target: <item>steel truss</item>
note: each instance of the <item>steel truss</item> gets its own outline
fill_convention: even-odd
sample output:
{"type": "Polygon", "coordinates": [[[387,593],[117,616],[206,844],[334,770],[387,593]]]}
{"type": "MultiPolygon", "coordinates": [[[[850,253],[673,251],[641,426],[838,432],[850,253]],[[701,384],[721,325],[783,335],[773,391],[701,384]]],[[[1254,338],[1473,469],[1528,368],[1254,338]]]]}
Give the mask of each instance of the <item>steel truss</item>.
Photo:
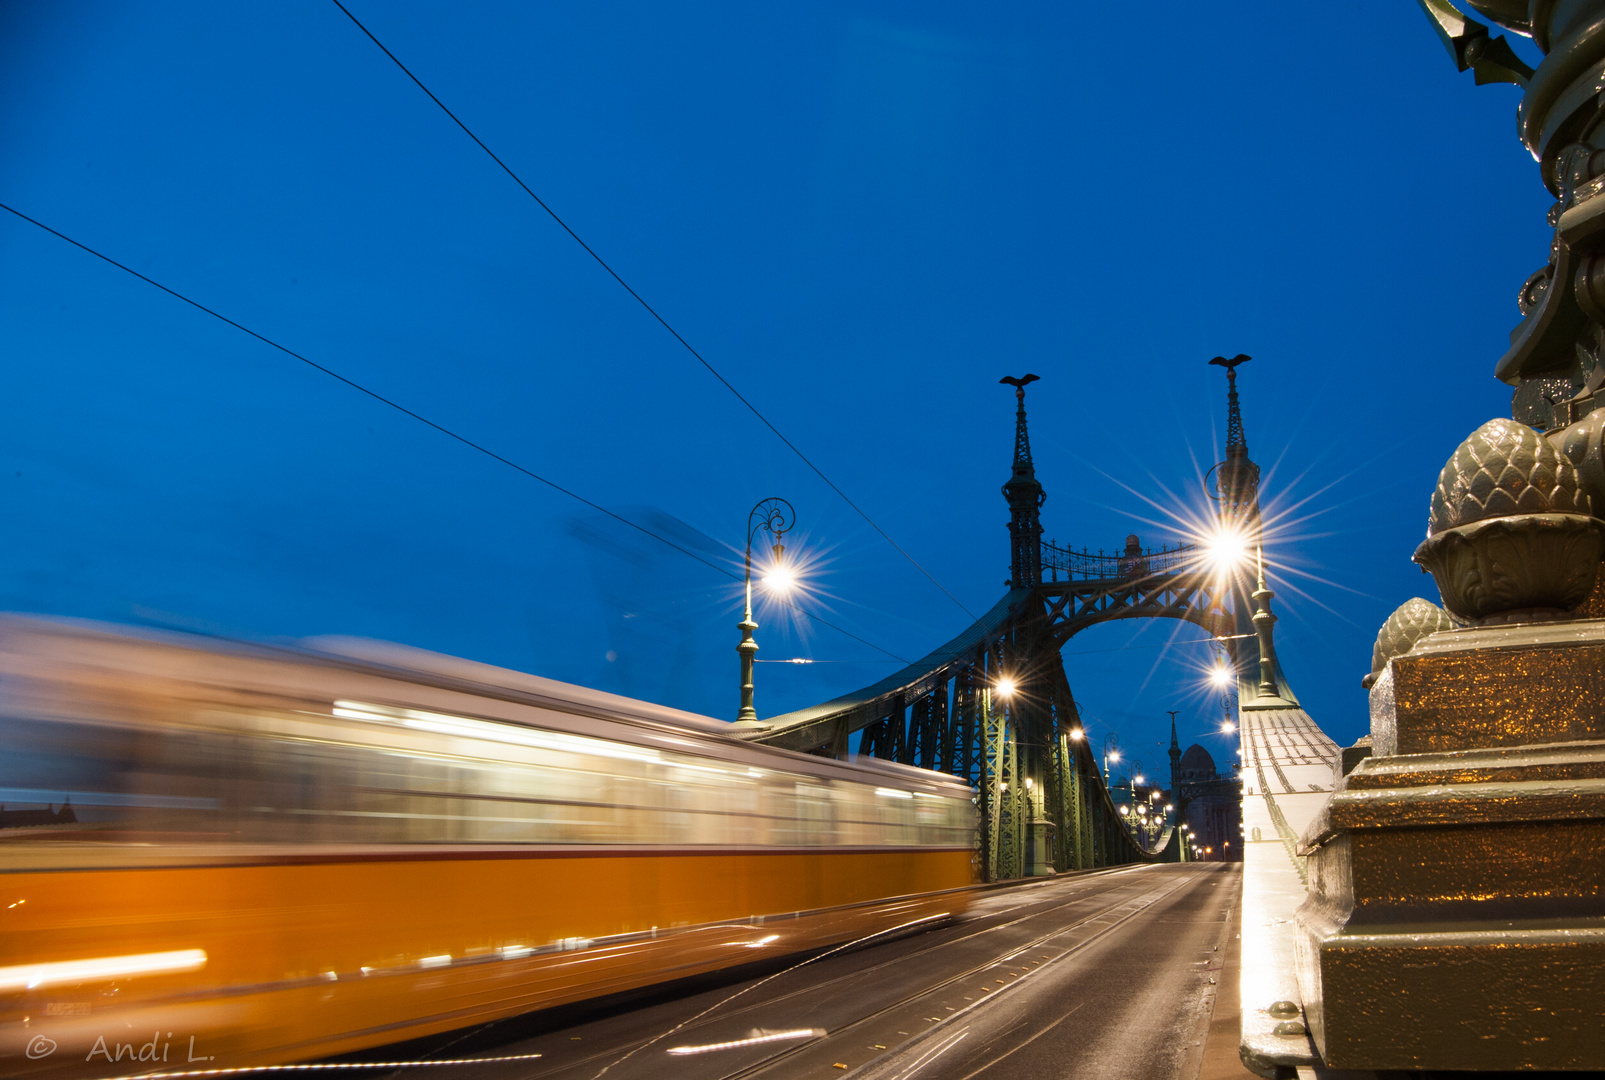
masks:
{"type": "Polygon", "coordinates": [[[1125,618],[1172,618],[1192,622],[1221,637],[1230,634],[1232,590],[1197,567],[1190,551],[1143,552],[1143,563],[1116,563],[1110,576],[1051,581],[1012,590],[988,615],[929,657],[858,693],[772,720],[746,738],[794,749],[845,758],[852,733],[861,732],[859,754],[949,773],[976,785],[981,821],[977,853],[983,875],[989,880],[1139,861],[1177,858],[1166,832],[1151,851],[1124,829],[1083,730],[1059,651],[1071,637],[1090,626],[1125,618]],[[1007,701],[994,688],[1004,676],[1018,686],[1007,701]]]}

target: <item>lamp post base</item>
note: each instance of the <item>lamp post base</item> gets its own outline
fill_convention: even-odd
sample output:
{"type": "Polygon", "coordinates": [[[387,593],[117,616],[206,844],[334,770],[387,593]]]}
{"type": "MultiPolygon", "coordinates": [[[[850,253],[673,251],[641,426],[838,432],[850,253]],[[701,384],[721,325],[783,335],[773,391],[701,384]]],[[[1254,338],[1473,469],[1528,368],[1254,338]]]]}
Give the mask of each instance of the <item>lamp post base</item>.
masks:
{"type": "Polygon", "coordinates": [[[1304,834],[1300,850],[1308,856],[1310,898],[1297,911],[1299,985],[1311,1034],[1326,1064],[1333,1069],[1412,1070],[1605,1070],[1605,819],[1605,619],[1439,631],[1390,662],[1371,691],[1373,756],[1361,760],[1304,834]]]}

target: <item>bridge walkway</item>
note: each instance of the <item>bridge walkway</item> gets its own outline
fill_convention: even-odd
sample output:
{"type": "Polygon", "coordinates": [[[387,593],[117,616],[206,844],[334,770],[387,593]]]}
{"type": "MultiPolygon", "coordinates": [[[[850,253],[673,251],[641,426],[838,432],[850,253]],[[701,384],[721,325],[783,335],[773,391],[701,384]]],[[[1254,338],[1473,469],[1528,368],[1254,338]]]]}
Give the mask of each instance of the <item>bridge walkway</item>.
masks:
{"type": "Polygon", "coordinates": [[[1299,837],[1330,797],[1340,773],[1340,749],[1302,708],[1259,706],[1248,683],[1240,688],[1239,733],[1243,768],[1244,892],[1242,905],[1241,1050],[1245,1061],[1263,1075],[1314,1064],[1318,1059],[1311,1038],[1302,1031],[1302,1011],[1273,1010],[1278,1001],[1301,1005],[1291,934],[1285,931],[1307,894],[1305,859],[1298,852],[1299,837]]]}

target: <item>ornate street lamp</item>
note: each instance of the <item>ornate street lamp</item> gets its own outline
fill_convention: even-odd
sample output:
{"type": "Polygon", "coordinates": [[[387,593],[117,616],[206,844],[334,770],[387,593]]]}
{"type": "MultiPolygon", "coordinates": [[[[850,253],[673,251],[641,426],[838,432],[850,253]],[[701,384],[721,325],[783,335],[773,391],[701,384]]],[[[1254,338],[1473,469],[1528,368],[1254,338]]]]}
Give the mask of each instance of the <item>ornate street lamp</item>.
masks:
{"type": "Polygon", "coordinates": [[[738,625],[743,637],[737,647],[740,660],[740,705],[737,722],[758,722],[753,702],[754,684],[754,655],[758,649],[752,633],[758,627],[752,616],[751,562],[753,539],[759,529],[767,530],[772,538],[773,570],[766,580],[773,591],[783,592],[790,588],[791,576],[782,563],[784,548],[781,538],[794,525],[795,512],[787,500],[775,497],[760,501],[750,512],[747,534],[744,580],[745,598],[743,619],[738,625]]]}
{"type": "Polygon", "coordinates": [[[1119,741],[1116,733],[1110,732],[1104,737],[1103,752],[1103,768],[1106,787],[1108,787],[1112,779],[1109,766],[1111,762],[1119,761],[1119,741]]]}
{"type": "Polygon", "coordinates": [[[1132,829],[1134,837],[1138,834],[1140,828],[1139,823],[1140,818],[1144,812],[1139,796],[1139,785],[1143,784],[1144,778],[1142,771],[1143,765],[1140,759],[1133,758],[1129,760],[1128,791],[1132,814],[1127,820],[1132,829]]]}

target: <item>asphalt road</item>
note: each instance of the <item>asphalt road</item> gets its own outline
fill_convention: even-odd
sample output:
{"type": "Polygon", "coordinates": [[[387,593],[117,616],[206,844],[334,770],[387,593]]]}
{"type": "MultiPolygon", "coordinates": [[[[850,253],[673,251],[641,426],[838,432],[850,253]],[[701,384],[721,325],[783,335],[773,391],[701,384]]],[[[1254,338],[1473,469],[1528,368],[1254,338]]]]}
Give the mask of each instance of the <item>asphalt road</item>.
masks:
{"type": "Polygon", "coordinates": [[[966,916],[930,931],[825,955],[804,964],[675,987],[673,994],[533,1014],[473,1032],[377,1051],[372,1057],[391,1060],[541,1054],[537,1060],[397,1070],[399,1080],[725,1080],[736,1077],[770,1080],[951,1080],[1035,1078],[1190,1080],[1197,1072],[1241,874],[1236,864],[1140,866],[1069,875],[1034,884],[982,892],[966,916]]]}

